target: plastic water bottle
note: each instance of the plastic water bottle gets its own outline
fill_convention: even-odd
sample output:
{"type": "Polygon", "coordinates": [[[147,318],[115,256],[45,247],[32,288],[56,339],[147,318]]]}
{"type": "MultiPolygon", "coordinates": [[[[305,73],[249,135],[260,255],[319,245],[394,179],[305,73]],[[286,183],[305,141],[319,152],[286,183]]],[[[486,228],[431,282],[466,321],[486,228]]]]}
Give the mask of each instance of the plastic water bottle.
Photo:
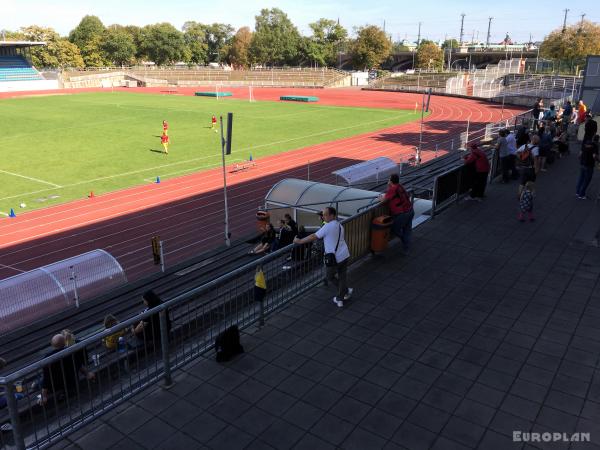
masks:
{"type": "Polygon", "coordinates": [[[126,349],[125,344],[125,338],[122,336],[118,338],[118,346],[117,348],[119,353],[121,353],[125,352],[126,349]]]}

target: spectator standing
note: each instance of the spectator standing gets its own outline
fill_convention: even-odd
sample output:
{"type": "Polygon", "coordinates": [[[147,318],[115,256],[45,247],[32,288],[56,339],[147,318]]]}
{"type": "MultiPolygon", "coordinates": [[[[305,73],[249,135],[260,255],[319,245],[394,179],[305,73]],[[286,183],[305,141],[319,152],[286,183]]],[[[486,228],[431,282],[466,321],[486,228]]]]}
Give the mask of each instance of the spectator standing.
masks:
{"type": "Polygon", "coordinates": [[[507,139],[506,138],[508,132],[504,129],[499,131],[499,137],[496,144],[496,150],[498,151],[501,168],[502,178],[502,183],[508,183],[509,179],[509,174],[511,166],[510,153],[507,139]]]}
{"type": "Polygon", "coordinates": [[[533,215],[534,193],[534,184],[532,181],[528,181],[523,188],[522,192],[520,193],[519,204],[520,211],[519,213],[518,220],[525,223],[525,214],[527,214],[530,222],[534,221],[535,219],[533,215]]]}
{"type": "Polygon", "coordinates": [[[585,132],[584,133],[584,141],[587,140],[592,140],[593,138],[597,133],[598,129],[598,125],[596,121],[595,121],[590,113],[586,113],[586,119],[584,127],[585,132]]]}
{"type": "Polygon", "coordinates": [[[540,117],[541,112],[542,114],[543,108],[543,100],[539,97],[534,104],[531,112],[533,121],[533,128],[534,132],[537,129],[540,117]]]}
{"type": "Polygon", "coordinates": [[[536,173],[542,172],[546,172],[546,162],[552,150],[553,142],[551,131],[549,126],[544,127],[539,129],[544,131],[542,131],[539,137],[539,154],[536,160],[536,173]]]}
{"type": "Polygon", "coordinates": [[[401,240],[404,254],[407,254],[410,248],[412,232],[412,223],[414,216],[414,211],[412,203],[408,194],[404,187],[400,184],[398,174],[392,174],[389,179],[386,193],[380,196],[380,202],[388,204],[393,221],[392,230],[395,235],[401,240]]]}
{"type": "Polygon", "coordinates": [[[299,244],[304,244],[311,243],[319,239],[323,239],[326,264],[326,274],[327,280],[337,287],[337,295],[333,297],[333,302],[339,307],[344,307],[344,301],[349,300],[353,293],[353,289],[347,286],[347,267],[350,257],[350,253],[344,238],[344,228],[337,219],[337,212],[335,208],[331,207],[326,207],[322,212],[325,223],[318,231],[304,238],[295,237],[294,243],[299,244]],[[326,260],[333,258],[330,264],[326,260]]]}
{"type": "Polygon", "coordinates": [[[587,113],[587,108],[583,101],[584,100],[579,100],[577,114],[577,124],[582,124],[585,122],[587,113]]]}
{"type": "Polygon", "coordinates": [[[294,236],[298,234],[298,226],[291,216],[291,215],[286,213],[284,216],[284,219],[287,224],[291,228],[294,235],[294,236]]]}
{"type": "Polygon", "coordinates": [[[510,130],[506,129],[506,139],[508,147],[509,153],[509,161],[510,165],[511,179],[515,180],[519,178],[518,172],[516,168],[516,158],[517,144],[515,136],[510,130]]]}
{"type": "Polygon", "coordinates": [[[474,143],[470,145],[471,151],[469,155],[465,157],[464,164],[473,168],[474,169],[473,180],[470,194],[467,198],[471,200],[480,201],[483,199],[487,182],[487,179],[490,168],[489,162],[486,155],[479,147],[478,143],[474,143]]]}
{"type": "Polygon", "coordinates": [[[595,166],[599,159],[599,140],[600,136],[596,135],[592,140],[587,140],[582,143],[582,148],[580,154],[580,172],[576,187],[576,197],[579,199],[586,199],[586,191],[591,181],[595,168],[595,166]]]}
{"type": "Polygon", "coordinates": [[[517,149],[517,160],[520,172],[520,179],[519,198],[526,183],[530,181],[535,182],[536,178],[536,175],[534,167],[534,160],[538,153],[537,143],[539,140],[539,136],[534,136],[531,144],[525,144],[517,149]]]}

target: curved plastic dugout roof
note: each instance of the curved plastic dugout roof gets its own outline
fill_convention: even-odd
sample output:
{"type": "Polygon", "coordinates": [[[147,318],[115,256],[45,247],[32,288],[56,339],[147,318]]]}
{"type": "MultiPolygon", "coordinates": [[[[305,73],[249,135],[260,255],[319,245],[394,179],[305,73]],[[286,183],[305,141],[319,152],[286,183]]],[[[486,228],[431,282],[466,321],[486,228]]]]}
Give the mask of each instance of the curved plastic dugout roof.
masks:
{"type": "Polygon", "coordinates": [[[285,206],[318,212],[327,206],[334,206],[338,203],[338,216],[348,217],[357,213],[361,209],[377,202],[378,193],[370,191],[298,179],[283,179],[272,187],[265,197],[265,203],[268,209],[269,205],[285,206]]]}

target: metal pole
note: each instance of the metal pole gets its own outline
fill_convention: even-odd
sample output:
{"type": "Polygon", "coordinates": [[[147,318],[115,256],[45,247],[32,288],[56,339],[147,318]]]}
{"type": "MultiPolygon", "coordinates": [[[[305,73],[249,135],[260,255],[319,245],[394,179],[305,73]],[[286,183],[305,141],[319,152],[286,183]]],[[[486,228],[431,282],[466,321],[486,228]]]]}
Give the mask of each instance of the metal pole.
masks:
{"type": "Polygon", "coordinates": [[[170,361],[169,352],[168,332],[167,323],[167,316],[168,312],[166,308],[159,313],[160,325],[161,346],[164,371],[164,387],[167,388],[171,387],[173,383],[172,382],[170,361]]]}
{"type": "Polygon", "coordinates": [[[14,386],[12,381],[6,384],[6,390],[5,394],[9,413],[10,421],[13,429],[12,432],[14,440],[14,444],[17,450],[25,450],[24,436],[22,435],[21,430],[18,409],[17,401],[15,397],[14,386]]]}
{"type": "Polygon", "coordinates": [[[467,145],[468,141],[469,133],[470,119],[468,119],[467,123],[466,134],[465,145],[467,145]]]}
{"type": "Polygon", "coordinates": [[[223,182],[224,205],[225,215],[224,219],[225,219],[224,225],[225,227],[225,242],[228,247],[231,245],[230,239],[229,226],[228,206],[227,189],[226,171],[225,158],[225,141],[223,131],[223,118],[224,117],[220,116],[221,132],[221,140],[222,160],[223,182]]]}
{"type": "Polygon", "coordinates": [[[79,302],[78,290],[77,281],[77,276],[74,269],[74,266],[68,266],[71,271],[71,280],[73,281],[73,285],[75,300],[76,306],[78,309],[80,305],[79,302]]]}
{"type": "Polygon", "coordinates": [[[420,132],[419,137],[419,145],[417,151],[417,165],[420,166],[421,154],[422,139],[423,129],[424,116],[425,100],[425,95],[424,93],[422,97],[421,114],[420,132]]]}
{"type": "Polygon", "coordinates": [[[307,181],[310,181],[310,159],[307,164],[307,181]]]}
{"type": "Polygon", "coordinates": [[[159,241],[159,247],[161,263],[161,270],[164,274],[165,270],[165,264],[163,246],[163,240],[159,241]]]}

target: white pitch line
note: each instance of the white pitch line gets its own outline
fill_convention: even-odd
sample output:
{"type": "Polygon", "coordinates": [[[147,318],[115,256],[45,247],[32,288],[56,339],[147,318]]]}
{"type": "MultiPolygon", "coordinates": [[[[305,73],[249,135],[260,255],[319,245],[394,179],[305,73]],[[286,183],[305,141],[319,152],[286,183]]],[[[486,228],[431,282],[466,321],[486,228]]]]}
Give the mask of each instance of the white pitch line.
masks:
{"type": "Polygon", "coordinates": [[[0,172],[14,176],[19,177],[40,183],[50,185],[57,188],[63,188],[60,185],[42,180],[32,177],[3,170],[0,169],[0,172]]]}
{"type": "Polygon", "coordinates": [[[0,267],[5,268],[12,270],[14,270],[23,273],[27,271],[19,269],[15,267],[13,267],[8,265],[0,264],[0,267]]]}

